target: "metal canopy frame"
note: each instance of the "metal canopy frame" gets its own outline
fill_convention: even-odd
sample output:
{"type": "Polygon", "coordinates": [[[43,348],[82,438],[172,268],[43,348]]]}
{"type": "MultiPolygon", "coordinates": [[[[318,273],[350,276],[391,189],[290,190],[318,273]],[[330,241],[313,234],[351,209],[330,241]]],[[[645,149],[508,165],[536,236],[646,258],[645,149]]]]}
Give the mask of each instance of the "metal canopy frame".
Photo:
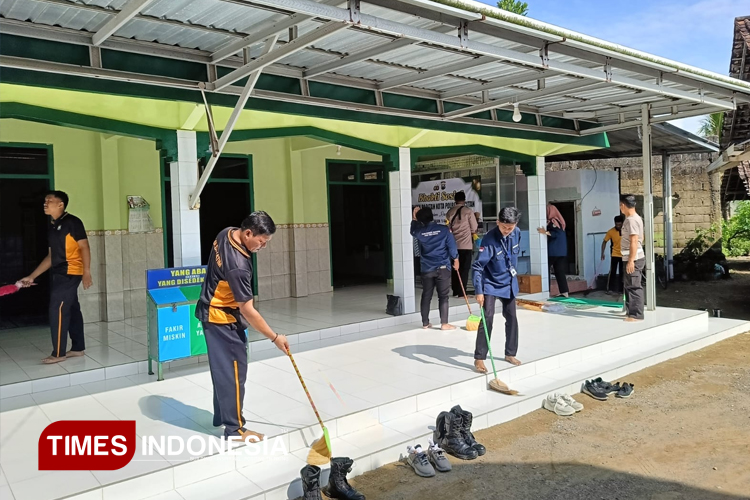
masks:
{"type": "MultiPolygon", "coordinates": [[[[292,49],[264,68],[264,72],[296,78],[305,83],[309,80],[438,100],[438,112],[432,114],[437,119],[453,121],[467,114],[442,111],[446,100],[469,106],[483,104],[492,110],[492,100],[510,101],[501,94],[509,92],[515,97],[523,90],[545,91],[550,78],[574,78],[603,84],[599,94],[589,93],[583,98],[572,92],[552,100],[553,94],[535,106],[525,105],[522,112],[537,115],[536,123],[542,123],[541,116],[563,117],[573,111],[590,108],[589,114],[575,118],[605,125],[637,126],[640,118],[620,120],[619,107],[632,114],[646,96],[662,99],[658,103],[666,108],[665,120],[679,118],[690,112],[704,114],[714,111],[734,109],[737,102],[750,102],[750,89],[741,84],[680,71],[660,63],[627,55],[461,9],[423,0],[369,0],[361,5],[359,0],[348,0],[343,8],[338,6],[346,0],[213,0],[172,0],[185,7],[194,1],[202,6],[231,4],[263,19],[244,28],[248,33],[215,27],[204,15],[198,23],[156,14],[161,0],[129,0],[119,12],[100,7],[86,0],[74,3],[61,0],[27,0],[31,7],[38,4],[58,5],[73,14],[82,12],[110,17],[92,37],[80,30],[59,29],[24,20],[0,19],[0,27],[7,33],[203,63],[238,68],[251,63],[247,49],[278,33],[281,46],[295,41],[283,39],[285,31],[294,26],[306,31],[324,22],[344,23],[348,30],[325,48],[302,43],[304,50],[333,59],[306,67],[284,60],[298,51],[292,49]],[[116,34],[133,22],[153,24],[156,30],[178,27],[187,34],[199,32],[223,36],[226,42],[210,51],[150,41],[119,38],[116,34]],[[415,49],[413,67],[405,66],[395,52],[406,47],[415,49]],[[426,53],[445,52],[451,61],[435,64],[435,57],[426,53]],[[354,50],[368,44],[374,35],[385,41],[375,46],[354,50]],[[535,87],[517,87],[530,81],[535,87]],[[345,71],[356,65],[358,71],[345,71]]],[[[174,86],[177,82],[141,74],[95,72],[2,56],[1,66],[174,86]]],[[[241,88],[232,88],[228,77],[205,83],[206,89],[239,95],[241,88]]],[[[197,90],[200,82],[184,81],[180,86],[197,90]]],[[[511,123],[493,120],[501,128],[516,127],[511,123]]],[[[388,113],[387,106],[378,105],[379,111],[388,113]]]]}

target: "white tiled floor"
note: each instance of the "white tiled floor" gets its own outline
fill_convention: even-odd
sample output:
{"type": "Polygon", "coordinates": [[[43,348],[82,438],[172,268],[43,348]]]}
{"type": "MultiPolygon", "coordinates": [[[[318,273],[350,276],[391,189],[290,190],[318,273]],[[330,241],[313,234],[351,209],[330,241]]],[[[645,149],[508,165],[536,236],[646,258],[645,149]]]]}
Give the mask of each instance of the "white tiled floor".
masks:
{"type": "MultiPolygon", "coordinates": [[[[188,366],[172,371],[166,380],[157,383],[154,376],[139,374],[0,399],[0,493],[11,491],[16,500],[56,498],[93,488],[106,488],[104,498],[134,498],[138,490],[154,495],[176,488],[174,499],[206,498],[207,491],[219,498],[236,498],[240,489],[246,497],[275,487],[265,498],[285,498],[297,489],[278,486],[271,471],[297,474],[302,465],[309,441],[320,433],[290,361],[278,351],[270,350],[251,360],[246,388],[245,413],[249,428],[280,438],[293,453],[274,462],[257,458],[238,458],[230,466],[217,460],[192,482],[190,470],[203,462],[187,462],[188,456],[144,456],[140,449],[131,464],[115,472],[96,471],[72,476],[37,471],[36,443],[43,428],[53,421],[64,419],[135,419],[138,436],[191,435],[219,436],[222,431],[212,426],[211,380],[205,364],[188,366]],[[137,481],[130,490],[121,482],[136,477],[137,481]],[[226,474],[232,485],[213,477],[226,474]]],[[[460,331],[423,330],[414,324],[356,333],[295,345],[295,358],[331,434],[336,454],[362,458],[358,470],[366,470],[393,455],[391,448],[412,436],[426,435],[438,409],[446,409],[459,400],[479,409],[497,403],[497,394],[487,394],[484,378],[471,371],[476,333],[460,331]]],[[[537,391],[596,367],[604,352],[624,359],[646,348],[634,342],[635,336],[674,335],[677,344],[692,330],[698,339],[710,325],[707,318],[689,310],[660,309],[641,323],[630,324],[602,309],[553,314],[518,311],[521,331],[519,356],[526,364],[512,369],[502,359],[504,336],[496,335],[492,342],[501,378],[522,391],[537,391]]],[[[539,402],[530,401],[522,408],[504,408],[479,417],[478,424],[503,421],[539,402]]],[[[611,362],[604,360],[600,369],[605,370],[611,362]]]]}
{"type": "MultiPolygon", "coordinates": [[[[146,317],[117,321],[85,324],[86,353],[84,357],[68,359],[64,362],[52,365],[43,365],[39,361],[50,354],[50,332],[47,326],[0,330],[0,386],[31,380],[83,372],[99,368],[116,366],[146,360],[148,356],[146,317]]],[[[386,295],[390,289],[384,285],[369,285],[344,289],[332,293],[318,294],[299,299],[291,298],[258,302],[258,308],[273,329],[279,333],[295,336],[294,342],[305,342],[333,337],[350,331],[359,331],[358,323],[379,320],[389,321],[394,319],[385,314],[386,295]]],[[[451,306],[464,305],[463,300],[451,298],[451,306]]],[[[250,340],[261,340],[260,334],[250,334],[250,340]]],[[[436,295],[433,299],[433,309],[438,308],[436,295]]],[[[421,290],[417,290],[417,300],[421,294],[421,290]]]]}

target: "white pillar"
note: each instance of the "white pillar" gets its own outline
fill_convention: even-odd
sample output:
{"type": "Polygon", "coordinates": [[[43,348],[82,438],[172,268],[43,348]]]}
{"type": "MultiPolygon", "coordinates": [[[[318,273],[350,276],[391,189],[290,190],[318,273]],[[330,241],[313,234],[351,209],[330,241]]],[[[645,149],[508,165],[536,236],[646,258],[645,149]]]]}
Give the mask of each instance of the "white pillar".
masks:
{"type": "Polygon", "coordinates": [[[549,267],[547,249],[547,236],[539,233],[536,228],[546,227],[546,190],[545,157],[536,157],[536,175],[527,177],[528,193],[528,208],[530,248],[530,262],[531,274],[541,276],[543,292],[549,292],[549,267]]]}
{"type": "Polygon", "coordinates": [[[402,297],[404,305],[404,314],[416,312],[415,295],[413,240],[410,234],[410,226],[412,218],[411,201],[411,160],[409,148],[399,148],[398,170],[389,172],[391,227],[394,295],[402,297]]]}
{"type": "Polygon", "coordinates": [[[663,173],[663,192],[664,234],[665,260],[667,267],[667,276],[669,280],[673,279],[673,221],[672,190],[671,163],[669,154],[665,153],[662,155],[663,173]]]}
{"type": "Polygon", "coordinates": [[[642,107],[642,146],[643,180],[644,190],[643,197],[644,243],[646,247],[645,257],[646,263],[644,272],[646,277],[646,309],[650,311],[655,310],[656,294],[654,264],[654,247],[655,241],[653,224],[654,220],[652,176],[652,151],[651,136],[650,107],[645,103],[642,107]]]}
{"type": "Polygon", "coordinates": [[[201,265],[200,230],[199,210],[189,210],[190,202],[189,198],[198,181],[198,162],[196,134],[194,131],[177,131],[178,160],[170,164],[171,195],[172,207],[172,232],[174,267],[201,265]]]}

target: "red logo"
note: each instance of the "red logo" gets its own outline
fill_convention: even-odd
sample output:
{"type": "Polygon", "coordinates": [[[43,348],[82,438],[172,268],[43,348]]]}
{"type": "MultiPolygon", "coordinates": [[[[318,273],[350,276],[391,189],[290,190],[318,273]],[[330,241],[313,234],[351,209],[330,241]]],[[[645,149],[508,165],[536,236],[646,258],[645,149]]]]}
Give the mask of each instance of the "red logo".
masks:
{"type": "Polygon", "coordinates": [[[483,252],[484,251],[484,247],[482,246],[480,247],[479,248],[479,252],[483,252]]]}
{"type": "Polygon", "coordinates": [[[38,470],[117,470],[128,464],[133,458],[136,448],[136,421],[62,421],[54,422],[45,428],[38,441],[38,470]]]}

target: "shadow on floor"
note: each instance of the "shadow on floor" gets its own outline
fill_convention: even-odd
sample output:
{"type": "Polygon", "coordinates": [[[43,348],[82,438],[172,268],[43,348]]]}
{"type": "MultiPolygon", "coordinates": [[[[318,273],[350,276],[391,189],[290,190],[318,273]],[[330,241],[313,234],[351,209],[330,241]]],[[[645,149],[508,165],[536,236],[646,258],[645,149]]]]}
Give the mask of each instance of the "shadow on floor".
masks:
{"type": "MultiPolygon", "coordinates": [[[[465,370],[474,370],[473,364],[469,364],[458,361],[456,358],[461,357],[473,357],[473,353],[466,352],[455,348],[442,346],[430,345],[414,345],[395,348],[392,351],[408,359],[426,364],[440,365],[437,363],[420,358],[417,354],[433,358],[446,364],[465,370]]],[[[494,357],[495,361],[505,363],[504,357],[502,358],[494,357]]]]}

